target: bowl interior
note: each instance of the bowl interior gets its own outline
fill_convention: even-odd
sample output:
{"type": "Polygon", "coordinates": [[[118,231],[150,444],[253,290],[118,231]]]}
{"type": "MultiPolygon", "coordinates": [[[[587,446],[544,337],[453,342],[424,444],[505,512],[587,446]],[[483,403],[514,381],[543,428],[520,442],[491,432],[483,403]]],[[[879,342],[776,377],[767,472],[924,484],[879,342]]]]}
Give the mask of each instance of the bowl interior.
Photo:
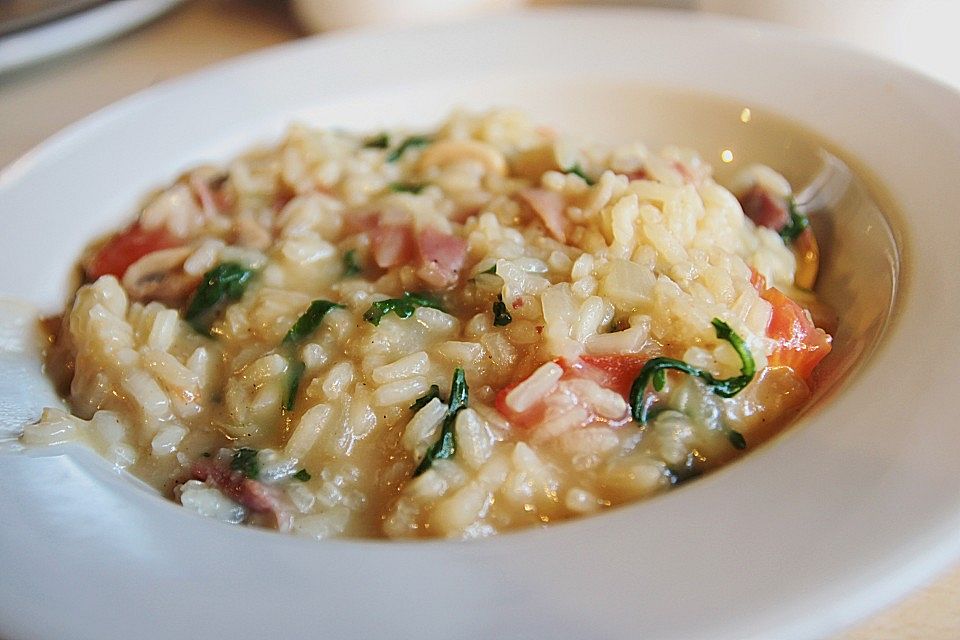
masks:
{"type": "MultiPolygon", "coordinates": [[[[56,243],[26,249],[24,259],[36,263],[35,271],[57,269],[54,277],[32,285],[30,300],[47,312],[57,312],[76,284],[73,264],[85,244],[102,232],[117,227],[133,217],[142,197],[196,163],[222,162],[253,145],[274,143],[291,122],[302,121],[314,126],[372,130],[401,123],[411,126],[433,127],[453,106],[486,107],[517,107],[529,112],[535,121],[587,140],[611,143],[640,140],[654,151],[669,144],[695,149],[712,166],[719,182],[728,186],[738,170],[753,163],[767,164],[785,175],[797,191],[814,181],[830,162],[858,168],[844,188],[827,207],[810,214],[821,249],[821,268],[816,293],[839,317],[832,352],[817,373],[817,389],[810,409],[837,390],[878,341],[893,308],[899,273],[899,252],[883,210],[892,210],[893,204],[870,192],[859,175],[865,171],[857,159],[850,157],[824,137],[774,113],[742,101],[690,91],[599,79],[575,82],[557,77],[532,81],[493,81],[452,89],[427,86],[352,95],[227,128],[198,142],[179,129],[168,132],[181,149],[175,156],[168,153],[146,172],[135,166],[143,161],[90,173],[86,187],[91,197],[75,201],[78,215],[58,219],[54,233],[62,236],[56,243]]],[[[0,274],[0,292],[16,292],[24,281],[0,274]]]]}

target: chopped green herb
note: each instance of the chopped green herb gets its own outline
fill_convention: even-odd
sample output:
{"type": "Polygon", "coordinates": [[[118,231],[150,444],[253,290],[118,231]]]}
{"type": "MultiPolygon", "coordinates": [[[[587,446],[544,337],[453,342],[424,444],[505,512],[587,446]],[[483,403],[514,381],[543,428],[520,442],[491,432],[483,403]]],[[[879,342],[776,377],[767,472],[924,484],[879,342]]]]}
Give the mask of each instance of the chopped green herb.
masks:
{"type": "Polygon", "coordinates": [[[667,471],[669,479],[672,485],[676,486],[685,483],[698,477],[703,474],[703,471],[691,465],[687,464],[679,467],[668,467],[667,471]]]}
{"type": "Polygon", "coordinates": [[[200,455],[205,458],[209,458],[213,455],[209,452],[204,452],[200,455]]]}
{"type": "MultiPolygon", "coordinates": [[[[729,398],[734,396],[747,386],[754,376],[756,368],[752,355],[741,337],[720,319],[714,318],[712,322],[718,338],[729,342],[737,352],[741,360],[741,375],[725,379],[717,379],[708,372],[676,359],[663,357],[654,358],[645,363],[630,389],[630,396],[633,419],[644,425],[648,419],[648,408],[644,400],[644,394],[647,386],[652,382],[654,389],[658,391],[662,390],[666,381],[666,371],[670,369],[677,370],[699,378],[704,382],[709,390],[722,397],[729,398]]],[[[737,447],[732,436],[730,441],[737,447]]]]}
{"type": "Polygon", "coordinates": [[[357,252],[354,248],[346,252],[343,257],[344,272],[343,277],[350,277],[362,272],[362,267],[357,256],[357,252]]]}
{"type": "Polygon", "coordinates": [[[304,363],[299,360],[290,360],[289,363],[287,397],[283,407],[288,411],[292,411],[295,405],[297,393],[305,367],[304,363]]]}
{"type": "Polygon", "coordinates": [[[497,301],[493,303],[492,312],[493,310],[493,324],[496,326],[505,326],[511,323],[512,317],[503,301],[502,295],[497,295],[497,301]]]}
{"type": "Polygon", "coordinates": [[[418,307],[427,307],[442,310],[438,301],[423,294],[405,292],[401,298],[389,299],[373,303],[369,309],[364,313],[364,319],[377,327],[384,316],[392,312],[402,319],[409,318],[418,307]]]}
{"type": "Polygon", "coordinates": [[[497,266],[495,263],[494,265],[485,270],[480,272],[482,274],[489,274],[496,275],[496,272],[497,266]]]}
{"type": "Polygon", "coordinates": [[[251,448],[238,448],[235,452],[231,461],[230,466],[231,470],[238,471],[250,479],[255,479],[259,476],[260,470],[259,462],[257,457],[258,451],[251,448]]]}
{"type": "Polygon", "coordinates": [[[389,185],[389,189],[393,192],[398,193],[403,193],[418,194],[428,185],[425,183],[394,182],[389,185]]]}
{"type": "Polygon", "coordinates": [[[363,146],[366,148],[370,148],[385,149],[389,147],[390,141],[388,133],[382,133],[377,136],[369,138],[365,141],[363,146]]]}
{"type": "Polygon", "coordinates": [[[585,181],[588,186],[592,186],[597,182],[589,177],[582,168],[578,162],[571,167],[564,169],[564,173],[576,175],[585,181]]]}
{"type": "Polygon", "coordinates": [[[745,438],[740,432],[732,429],[727,429],[726,434],[729,441],[733,447],[739,450],[746,449],[747,445],[745,438]]]}
{"type": "Polygon", "coordinates": [[[298,319],[290,329],[284,338],[282,344],[285,346],[292,346],[302,341],[314,332],[320,324],[323,318],[331,309],[338,308],[345,308],[340,304],[325,300],[314,300],[305,312],[298,319]]]}
{"type": "Polygon", "coordinates": [[[302,468],[293,475],[294,479],[295,479],[301,482],[306,482],[310,480],[312,476],[305,468],[302,468]]]}
{"type": "Polygon", "coordinates": [[[201,283],[194,294],[184,316],[188,323],[198,332],[205,335],[209,335],[209,325],[211,317],[222,304],[228,301],[236,301],[241,297],[254,274],[253,270],[236,263],[227,262],[214,267],[205,274],[201,283]]]}
{"type": "Polygon", "coordinates": [[[439,386],[434,384],[430,386],[429,391],[425,394],[417,399],[410,407],[412,411],[416,412],[428,404],[433,398],[439,398],[439,386]]]}
{"type": "Polygon", "coordinates": [[[790,221],[778,232],[786,244],[793,243],[803,231],[809,227],[809,219],[798,210],[795,200],[791,197],[789,201],[789,209],[790,221]]]}
{"type": "Polygon", "coordinates": [[[450,458],[455,454],[456,447],[454,427],[457,415],[463,409],[467,407],[469,394],[469,389],[466,382],[463,369],[457,368],[454,373],[451,386],[449,405],[441,427],[440,437],[427,451],[423,459],[413,473],[414,477],[419,476],[430,468],[434,460],[450,458]]]}
{"type": "Polygon", "coordinates": [[[427,136],[418,135],[406,138],[398,147],[387,156],[386,161],[390,163],[396,162],[409,149],[414,147],[425,146],[433,141],[427,136]]]}

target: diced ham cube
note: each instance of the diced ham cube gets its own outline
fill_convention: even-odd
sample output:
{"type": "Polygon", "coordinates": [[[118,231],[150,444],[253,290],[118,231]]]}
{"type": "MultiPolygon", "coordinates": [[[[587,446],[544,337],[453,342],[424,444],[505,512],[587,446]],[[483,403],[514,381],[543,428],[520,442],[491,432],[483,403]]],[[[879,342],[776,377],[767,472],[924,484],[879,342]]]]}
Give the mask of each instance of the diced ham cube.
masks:
{"type": "Polygon", "coordinates": [[[457,282],[466,257],[467,249],[467,243],[464,239],[439,231],[432,227],[428,227],[417,234],[416,241],[419,267],[416,274],[433,288],[439,289],[449,287],[457,282]]]}
{"type": "Polygon", "coordinates": [[[775,231],[780,231],[790,220],[789,212],[783,199],[772,194],[766,189],[759,185],[755,185],[740,197],[740,202],[745,214],[757,225],[769,228],[775,231]]]}
{"type": "Polygon", "coordinates": [[[196,460],[191,469],[192,478],[205,482],[215,487],[228,497],[243,506],[251,512],[261,514],[267,514],[274,518],[276,526],[282,529],[291,518],[284,507],[279,490],[254,479],[248,478],[240,471],[232,470],[221,461],[207,458],[196,460]]]}
{"type": "Polygon", "coordinates": [[[527,203],[534,212],[541,220],[551,237],[562,243],[566,242],[566,229],[568,225],[568,221],[564,214],[566,204],[562,196],[555,192],[544,189],[531,187],[523,189],[517,193],[523,201],[527,203]]]}

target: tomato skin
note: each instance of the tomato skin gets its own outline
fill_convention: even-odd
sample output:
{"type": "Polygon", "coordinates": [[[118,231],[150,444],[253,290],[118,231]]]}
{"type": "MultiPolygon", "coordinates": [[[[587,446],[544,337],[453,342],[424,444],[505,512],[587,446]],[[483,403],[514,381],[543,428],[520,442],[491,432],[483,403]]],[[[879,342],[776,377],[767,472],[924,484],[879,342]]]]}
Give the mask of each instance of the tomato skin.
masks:
{"type": "Polygon", "coordinates": [[[603,373],[605,380],[597,380],[604,386],[615,391],[624,397],[628,397],[631,386],[645,364],[652,357],[648,355],[587,355],[581,356],[581,361],[587,365],[596,369],[603,373]]]}
{"type": "Polygon", "coordinates": [[[766,335],[778,343],[774,351],[768,358],[768,366],[786,366],[791,368],[809,385],[812,372],[819,363],[832,349],[831,336],[816,326],[808,314],[802,307],[776,288],[767,286],[764,276],[751,268],[751,284],[759,293],[761,298],[770,303],[772,308],[772,315],[766,330],[766,335]]]}
{"type": "Polygon", "coordinates": [[[90,262],[87,268],[87,275],[92,279],[96,279],[104,275],[113,275],[121,279],[131,265],[144,256],[155,251],[177,246],[182,243],[164,228],[153,230],[144,230],[138,221],[112,237],[96,254],[90,262]]]}
{"type": "Polygon", "coordinates": [[[803,308],[776,288],[768,288],[761,292],[761,297],[772,305],[773,312],[767,328],[767,336],[778,343],[774,351],[768,358],[768,366],[788,366],[809,384],[813,370],[831,350],[831,337],[821,329],[817,328],[803,308]]]}
{"type": "Polygon", "coordinates": [[[513,419],[518,415],[507,406],[505,398],[519,383],[515,383],[506,386],[500,389],[495,396],[494,405],[499,412],[506,417],[513,419]]]}

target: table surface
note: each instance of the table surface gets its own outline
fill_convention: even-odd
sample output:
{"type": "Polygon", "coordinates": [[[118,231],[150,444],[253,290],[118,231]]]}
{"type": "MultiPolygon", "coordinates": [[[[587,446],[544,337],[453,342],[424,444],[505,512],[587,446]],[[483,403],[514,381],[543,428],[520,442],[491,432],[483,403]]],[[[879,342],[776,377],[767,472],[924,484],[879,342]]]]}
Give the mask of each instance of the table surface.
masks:
{"type": "MultiPolygon", "coordinates": [[[[7,164],[61,128],[114,101],[155,84],[245,52],[298,38],[304,35],[284,9],[285,4],[263,0],[206,0],[187,3],[149,24],[102,44],[0,76],[0,167],[7,164]]],[[[946,569],[935,581],[884,611],[837,636],[833,640],[960,640],[960,564],[946,569]]]]}

